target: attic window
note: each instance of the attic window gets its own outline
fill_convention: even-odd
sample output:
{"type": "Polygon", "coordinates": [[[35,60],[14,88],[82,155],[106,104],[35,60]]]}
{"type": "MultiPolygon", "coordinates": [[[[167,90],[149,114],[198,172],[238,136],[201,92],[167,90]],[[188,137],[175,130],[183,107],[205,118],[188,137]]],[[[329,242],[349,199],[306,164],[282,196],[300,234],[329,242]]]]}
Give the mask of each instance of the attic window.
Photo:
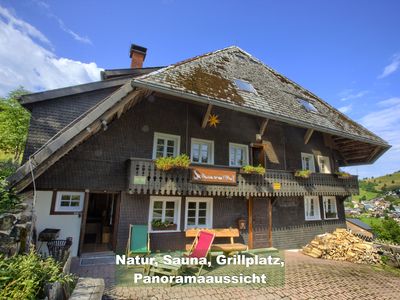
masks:
{"type": "Polygon", "coordinates": [[[298,99],[299,102],[306,111],[311,112],[318,113],[318,111],[313,104],[306,100],[302,99],[298,99]]]}
{"type": "Polygon", "coordinates": [[[257,93],[255,89],[251,83],[238,79],[235,79],[234,81],[239,90],[253,93],[257,93]]]}

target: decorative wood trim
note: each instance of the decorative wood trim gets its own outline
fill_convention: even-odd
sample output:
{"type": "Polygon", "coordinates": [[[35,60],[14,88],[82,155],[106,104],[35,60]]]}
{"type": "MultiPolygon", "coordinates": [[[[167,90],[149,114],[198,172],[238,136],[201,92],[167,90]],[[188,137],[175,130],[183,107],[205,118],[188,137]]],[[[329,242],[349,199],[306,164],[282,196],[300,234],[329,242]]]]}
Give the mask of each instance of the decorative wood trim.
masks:
{"type": "Polygon", "coordinates": [[[309,141],[314,131],[314,129],[307,129],[307,130],[304,137],[304,144],[307,144],[309,141]]]}
{"type": "Polygon", "coordinates": [[[248,245],[249,249],[253,249],[253,198],[251,195],[248,199],[248,245]]]}
{"type": "Polygon", "coordinates": [[[213,105],[209,104],[207,108],[206,112],[203,117],[201,128],[203,128],[204,129],[207,125],[208,120],[211,113],[211,111],[213,107],[213,105]]]}
{"type": "Polygon", "coordinates": [[[79,240],[78,251],[78,257],[81,254],[84,241],[84,237],[85,233],[87,216],[88,207],[89,199],[90,194],[89,191],[85,191],[84,204],[83,211],[81,217],[81,224],[79,240]]]}
{"type": "Polygon", "coordinates": [[[261,137],[263,136],[266,130],[269,120],[270,119],[264,119],[260,127],[260,133],[261,137]]]}

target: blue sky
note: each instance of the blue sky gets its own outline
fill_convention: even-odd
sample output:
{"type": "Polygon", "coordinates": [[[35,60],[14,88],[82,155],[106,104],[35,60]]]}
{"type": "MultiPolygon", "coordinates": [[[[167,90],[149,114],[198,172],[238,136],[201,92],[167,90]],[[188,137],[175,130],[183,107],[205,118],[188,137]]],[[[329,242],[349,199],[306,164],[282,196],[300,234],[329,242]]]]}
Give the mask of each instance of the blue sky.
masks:
{"type": "Polygon", "coordinates": [[[288,77],[307,88],[390,142],[394,147],[373,165],[354,168],[350,171],[363,177],[380,175],[400,170],[400,20],[398,16],[400,1],[198,1],[55,1],[37,0],[15,1],[0,0],[0,95],[4,95],[13,88],[22,85],[33,91],[48,89],[91,81],[99,79],[99,71],[103,68],[129,68],[129,45],[133,42],[149,48],[144,66],[166,65],[203,53],[232,45],[237,45],[288,77]]]}

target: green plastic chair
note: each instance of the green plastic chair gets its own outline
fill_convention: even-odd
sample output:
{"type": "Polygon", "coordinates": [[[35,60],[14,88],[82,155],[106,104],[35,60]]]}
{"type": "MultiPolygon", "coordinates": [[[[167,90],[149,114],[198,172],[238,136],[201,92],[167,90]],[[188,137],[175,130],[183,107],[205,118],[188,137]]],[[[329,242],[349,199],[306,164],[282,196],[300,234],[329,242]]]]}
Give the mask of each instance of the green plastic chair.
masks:
{"type": "Polygon", "coordinates": [[[129,235],[127,247],[127,256],[142,255],[146,255],[150,254],[150,236],[148,230],[148,225],[134,225],[130,224],[129,233],[129,235]]]}

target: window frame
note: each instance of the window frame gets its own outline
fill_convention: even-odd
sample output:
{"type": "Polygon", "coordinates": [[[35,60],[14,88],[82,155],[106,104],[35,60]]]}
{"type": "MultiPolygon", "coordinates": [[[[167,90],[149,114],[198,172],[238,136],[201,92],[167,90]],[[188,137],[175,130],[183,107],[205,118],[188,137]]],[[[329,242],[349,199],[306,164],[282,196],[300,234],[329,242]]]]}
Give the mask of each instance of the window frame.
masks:
{"type": "Polygon", "coordinates": [[[56,194],[56,198],[55,200],[53,213],[55,214],[59,213],[60,214],[71,214],[80,213],[83,211],[85,195],[85,192],[67,191],[57,191],[56,194]],[[61,206],[61,199],[63,195],[76,196],[80,196],[79,202],[79,206],[78,206],[70,207],[72,206],[65,207],[61,206]]]}
{"type": "Polygon", "coordinates": [[[336,196],[323,196],[322,199],[323,205],[324,219],[327,220],[334,220],[339,219],[337,205],[337,201],[336,196]],[[331,218],[327,218],[326,215],[326,203],[328,199],[334,200],[334,204],[336,215],[336,217],[331,218]]]}
{"type": "Polygon", "coordinates": [[[249,149],[248,145],[243,144],[233,143],[230,142],[229,145],[229,166],[232,167],[239,167],[239,168],[249,164],[249,149]],[[244,151],[244,164],[240,165],[236,165],[231,164],[231,147],[242,148],[244,151]]]}
{"type": "MultiPolygon", "coordinates": [[[[304,212],[305,220],[308,221],[320,221],[321,219],[320,201],[319,196],[304,196],[304,212]],[[308,209],[307,211],[308,206],[307,202],[311,200],[313,201],[316,200],[316,206],[314,209],[317,213],[318,214],[313,217],[307,216],[308,209]]],[[[314,204],[315,206],[315,201],[314,204]]]]}
{"type": "Polygon", "coordinates": [[[163,233],[180,232],[181,210],[181,197],[167,196],[150,196],[149,210],[148,215],[148,232],[151,233],[163,233]],[[162,219],[164,216],[164,221],[165,219],[165,210],[166,202],[169,201],[173,201],[175,202],[174,211],[174,224],[176,224],[177,225],[176,230],[153,230],[151,225],[153,218],[154,202],[156,201],[161,201],[163,202],[162,213],[162,219]]]}
{"type": "Polygon", "coordinates": [[[185,202],[185,207],[184,226],[185,230],[195,228],[212,228],[213,224],[213,198],[211,197],[186,197],[185,202]],[[207,203],[206,214],[206,224],[203,226],[199,227],[198,222],[198,204],[196,204],[196,215],[195,217],[196,221],[196,225],[188,225],[188,216],[189,202],[193,202],[197,203],[201,202],[205,202],[207,203]]]}
{"type": "Polygon", "coordinates": [[[330,159],[328,156],[318,155],[317,156],[317,162],[319,170],[319,173],[326,174],[332,174],[332,171],[330,159]],[[328,172],[322,172],[321,163],[320,165],[320,160],[321,158],[325,160],[325,165],[327,165],[329,166],[328,170],[329,168],[328,172]]]}
{"type": "MultiPolygon", "coordinates": [[[[178,135],[169,134],[158,132],[154,132],[153,142],[153,146],[152,159],[156,159],[157,151],[157,139],[172,140],[173,140],[177,143],[176,144],[174,148],[174,153],[173,157],[175,157],[179,155],[180,153],[180,145],[181,137],[178,135]]],[[[163,157],[165,157],[165,147],[164,149],[164,153],[163,157]]]]}
{"type": "Polygon", "coordinates": [[[313,154],[309,153],[301,152],[301,156],[302,170],[309,170],[313,173],[317,172],[316,171],[315,166],[315,158],[313,154]],[[311,158],[312,164],[312,168],[313,166],[312,170],[308,169],[306,169],[304,165],[304,161],[303,159],[304,157],[308,157],[311,158]]]}
{"type": "MultiPolygon", "coordinates": [[[[214,163],[214,141],[212,140],[208,140],[195,138],[191,138],[191,146],[190,159],[192,163],[206,165],[213,165],[214,163]],[[208,157],[209,161],[210,162],[205,163],[201,162],[197,162],[193,161],[193,146],[195,143],[200,144],[208,144],[210,149],[210,152],[208,157]]],[[[198,150],[201,152],[201,149],[198,150]]],[[[201,153],[198,154],[201,155],[201,153]]]]}
{"type": "Polygon", "coordinates": [[[253,84],[245,80],[237,78],[236,77],[233,81],[236,87],[239,91],[243,91],[244,92],[258,95],[257,91],[253,85],[253,84]],[[240,84],[247,85],[247,88],[241,87],[240,84]]]}

